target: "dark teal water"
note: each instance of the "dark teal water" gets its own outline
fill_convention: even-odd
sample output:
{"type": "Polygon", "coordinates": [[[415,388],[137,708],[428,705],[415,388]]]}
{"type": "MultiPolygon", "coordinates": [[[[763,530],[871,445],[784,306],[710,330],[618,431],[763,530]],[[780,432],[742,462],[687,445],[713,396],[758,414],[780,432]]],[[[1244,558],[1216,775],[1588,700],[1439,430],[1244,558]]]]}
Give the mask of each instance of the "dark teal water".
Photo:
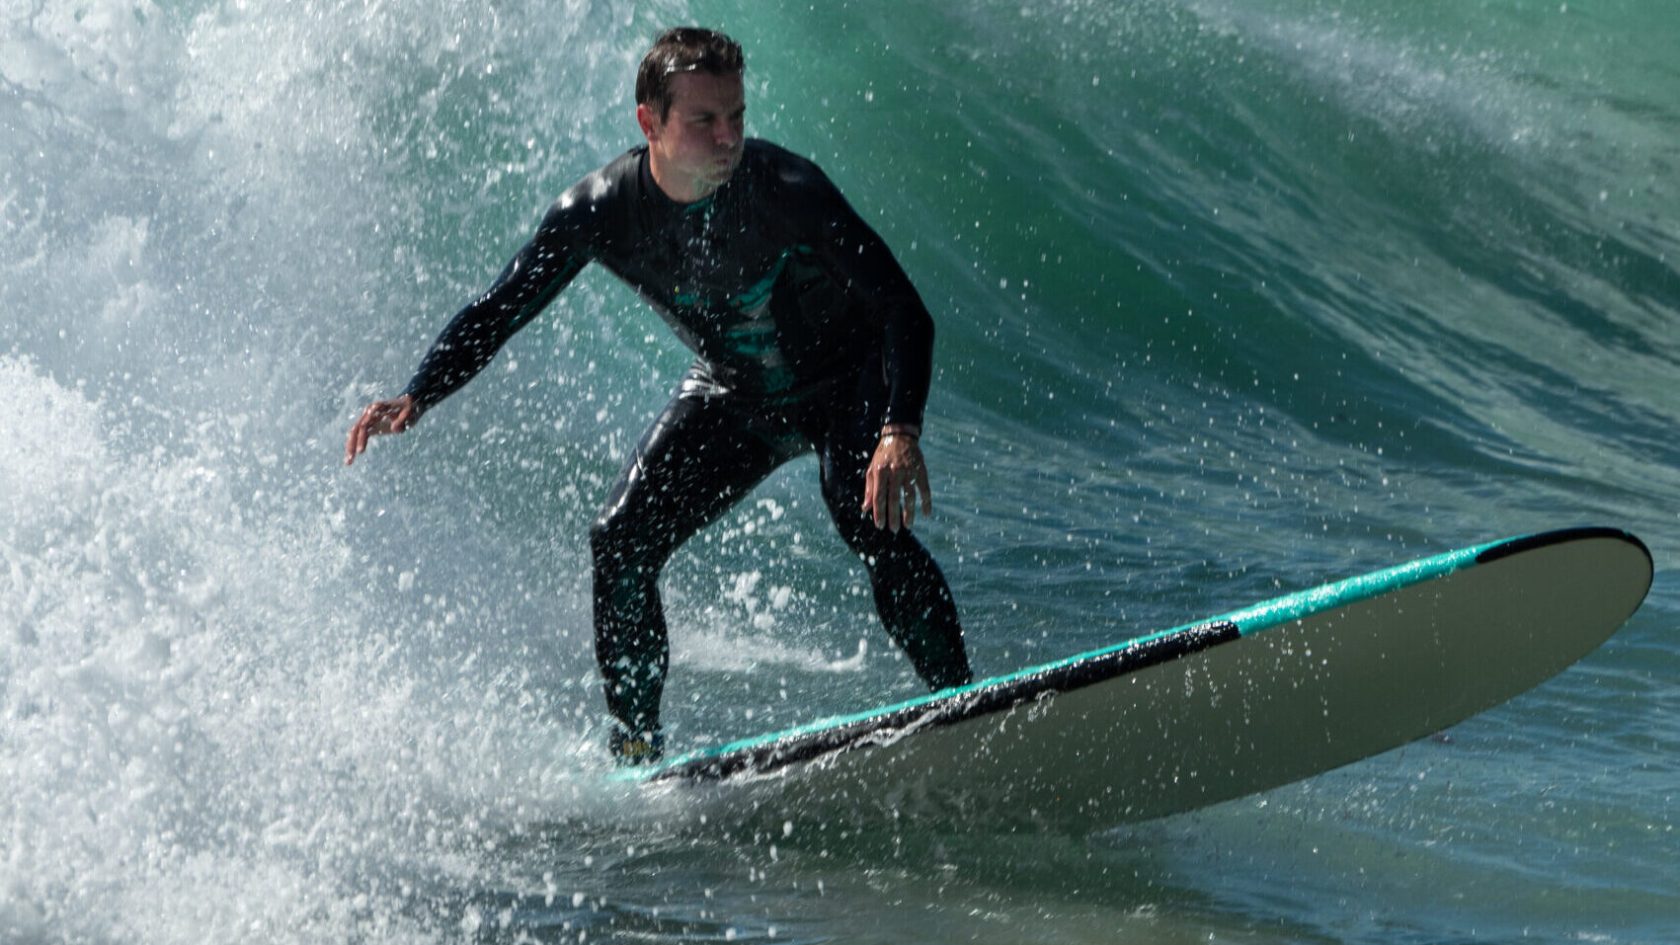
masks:
{"type": "MultiPolygon", "coordinates": [[[[455,3],[89,1],[6,8],[0,19],[0,599],[0,940],[23,942],[797,941],[802,942],[1665,943],[1679,934],[1680,589],[1671,563],[1679,549],[1680,219],[1680,12],[1654,3],[1054,2],[1033,4],[455,3]],[[1302,587],[1509,534],[1588,523],[1629,528],[1651,545],[1659,571],[1650,601],[1607,645],[1544,687],[1433,739],[1304,783],[1191,815],[1081,838],[906,823],[862,836],[722,838],[667,833],[600,788],[602,721],[590,643],[585,530],[612,474],[688,362],[632,293],[592,270],[463,394],[347,471],[338,466],[344,430],[363,401],[398,389],[448,314],[489,281],[559,189],[637,140],[629,106],[632,66],[659,27],[689,20],[726,28],[748,47],[750,131],[817,158],[895,248],[940,322],[927,440],[938,513],[918,528],[952,578],[980,672],[1003,672],[1302,587]]],[[[703,745],[916,692],[822,512],[809,459],[791,465],[673,562],[665,584],[676,650],[667,701],[673,740],[703,745]]]]}

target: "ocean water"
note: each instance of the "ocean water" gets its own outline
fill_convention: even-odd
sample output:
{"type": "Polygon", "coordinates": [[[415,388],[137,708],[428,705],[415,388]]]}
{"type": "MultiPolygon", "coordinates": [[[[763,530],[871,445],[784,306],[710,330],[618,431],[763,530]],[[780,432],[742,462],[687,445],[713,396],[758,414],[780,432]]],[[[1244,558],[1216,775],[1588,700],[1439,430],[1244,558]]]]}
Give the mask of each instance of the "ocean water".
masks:
{"type": "MultiPolygon", "coordinates": [[[[1670,943],[1680,938],[1680,446],[1680,68],[1680,9],[1653,2],[1218,0],[798,4],[312,0],[5,0],[0,5],[0,943],[631,942],[1670,943]],[[1588,523],[1629,528],[1651,545],[1659,571],[1649,602],[1606,646],[1543,687],[1432,739],[1299,784],[1188,815],[1078,837],[908,823],[845,838],[672,834],[601,786],[604,722],[590,640],[586,527],[625,454],[688,360],[631,292],[591,269],[465,392],[344,470],[342,436],[363,402],[398,391],[448,315],[494,276],[557,192],[634,141],[632,67],[659,28],[686,21],[728,29],[749,52],[749,131],[815,157],[897,250],[941,326],[926,443],[938,512],[918,527],[952,579],[978,671],[1003,672],[1302,587],[1508,534],[1588,523]]],[[[916,681],[876,625],[863,582],[825,519],[810,459],[793,463],[672,562],[665,584],[675,652],[666,708],[673,742],[699,746],[915,693],[916,681]]]]}

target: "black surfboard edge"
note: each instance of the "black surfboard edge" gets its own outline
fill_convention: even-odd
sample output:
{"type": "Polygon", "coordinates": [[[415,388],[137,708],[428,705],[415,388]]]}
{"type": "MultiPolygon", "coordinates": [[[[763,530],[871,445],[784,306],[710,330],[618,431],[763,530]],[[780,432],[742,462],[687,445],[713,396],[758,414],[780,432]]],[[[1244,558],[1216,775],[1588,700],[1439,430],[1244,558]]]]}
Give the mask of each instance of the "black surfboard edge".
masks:
{"type": "Polygon", "coordinates": [[[1011,676],[989,685],[876,714],[861,716],[814,732],[791,734],[783,739],[679,763],[654,773],[649,782],[673,780],[691,782],[718,781],[748,772],[762,775],[830,753],[893,739],[910,730],[949,726],[975,717],[1012,709],[1051,695],[1089,686],[1240,638],[1239,628],[1231,621],[1217,620],[1139,640],[1093,657],[1056,664],[1042,670],[1011,676]]]}
{"type": "Polygon", "coordinates": [[[1646,558],[1654,571],[1654,559],[1648,546],[1638,537],[1623,529],[1605,526],[1580,526],[1530,534],[1495,543],[1482,551],[1476,557],[1476,565],[1485,564],[1518,554],[1554,545],[1589,539],[1604,538],[1624,541],[1638,549],[1646,558]]]}

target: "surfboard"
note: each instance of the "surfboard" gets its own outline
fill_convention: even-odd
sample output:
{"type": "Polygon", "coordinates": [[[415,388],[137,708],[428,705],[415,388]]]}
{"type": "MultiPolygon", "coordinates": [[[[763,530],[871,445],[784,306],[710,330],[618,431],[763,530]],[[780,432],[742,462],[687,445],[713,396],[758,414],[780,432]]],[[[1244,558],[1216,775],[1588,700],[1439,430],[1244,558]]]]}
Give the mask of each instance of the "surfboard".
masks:
{"type": "Polygon", "coordinates": [[[1248,607],[950,690],[693,752],[616,775],[649,791],[675,793],[689,810],[765,818],[939,815],[1092,829],[1175,814],[1294,782],[1426,737],[1524,692],[1564,670],[1606,640],[1641,605],[1654,577],[1650,552],[1637,537],[1615,528],[1590,527],[1540,533],[1486,543],[1292,593],[1248,607]]]}

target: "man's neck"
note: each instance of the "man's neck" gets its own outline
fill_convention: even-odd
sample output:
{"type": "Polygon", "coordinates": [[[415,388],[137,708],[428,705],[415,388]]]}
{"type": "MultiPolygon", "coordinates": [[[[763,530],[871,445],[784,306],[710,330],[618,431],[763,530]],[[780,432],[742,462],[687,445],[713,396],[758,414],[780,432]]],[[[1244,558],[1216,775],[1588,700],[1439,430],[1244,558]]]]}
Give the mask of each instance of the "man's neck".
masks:
{"type": "Polygon", "coordinates": [[[649,156],[649,171],[656,185],[669,198],[675,202],[683,204],[692,204],[704,199],[716,191],[717,187],[707,186],[696,178],[675,173],[669,168],[650,149],[649,156]]]}

